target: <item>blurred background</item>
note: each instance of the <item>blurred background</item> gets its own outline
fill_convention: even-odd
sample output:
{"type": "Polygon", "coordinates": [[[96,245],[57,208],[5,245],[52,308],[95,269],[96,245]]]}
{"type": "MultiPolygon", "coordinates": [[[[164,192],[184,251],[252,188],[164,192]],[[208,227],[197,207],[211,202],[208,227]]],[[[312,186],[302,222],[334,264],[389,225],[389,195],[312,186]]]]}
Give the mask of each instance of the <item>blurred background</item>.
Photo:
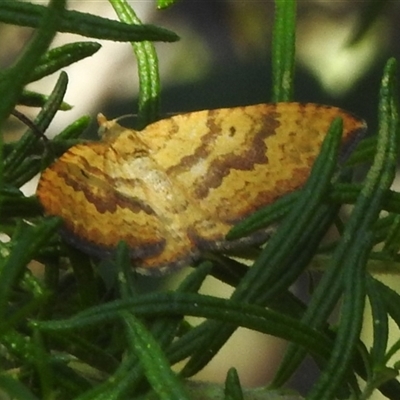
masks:
{"type": "MultiPolygon", "coordinates": [[[[224,0],[212,1],[182,0],[167,10],[157,10],[154,0],[130,2],[142,21],[172,29],[182,38],[179,43],[156,43],[162,81],[161,117],[171,113],[268,102],[271,94],[271,40],[274,9],[274,1],[224,0]]],[[[389,56],[399,56],[400,50],[398,23],[400,15],[400,2],[386,1],[348,1],[299,0],[298,5],[297,46],[296,53],[297,61],[294,100],[335,105],[354,112],[367,120],[370,134],[376,130],[376,112],[379,87],[383,66],[389,56]],[[376,8],[368,13],[369,3],[375,3],[376,8]],[[364,32],[362,26],[369,26],[364,32]]],[[[137,113],[138,82],[135,59],[129,44],[102,42],[103,48],[93,56],[66,69],[70,80],[66,101],[75,107],[69,112],[59,112],[47,135],[54,135],[77,118],[85,114],[95,115],[101,111],[110,119],[124,114],[137,113]]],[[[259,386],[269,381],[285,345],[281,341],[241,329],[232,339],[229,344],[197,378],[205,380],[224,381],[228,367],[236,366],[244,386],[259,386]]],[[[29,29],[0,25],[1,48],[0,53],[0,66],[5,67],[13,61],[33,32],[29,29]]],[[[115,13],[107,1],[68,1],[69,8],[115,19],[115,13]]],[[[293,380],[293,387],[303,392],[315,379],[314,365],[310,362],[293,380]]],[[[57,76],[31,84],[30,89],[49,94],[57,76]]],[[[228,297],[231,289],[213,281],[204,290],[210,293],[228,297]]],[[[85,39],[75,35],[59,34],[53,47],[70,42],[85,39]]],[[[33,182],[25,191],[33,192],[35,186],[33,182]]],[[[24,113],[32,115],[33,109],[22,109],[24,113]]],[[[97,128],[94,123],[90,135],[94,136],[97,128]]],[[[386,276],[386,283],[393,283],[393,278],[386,276]]]]}

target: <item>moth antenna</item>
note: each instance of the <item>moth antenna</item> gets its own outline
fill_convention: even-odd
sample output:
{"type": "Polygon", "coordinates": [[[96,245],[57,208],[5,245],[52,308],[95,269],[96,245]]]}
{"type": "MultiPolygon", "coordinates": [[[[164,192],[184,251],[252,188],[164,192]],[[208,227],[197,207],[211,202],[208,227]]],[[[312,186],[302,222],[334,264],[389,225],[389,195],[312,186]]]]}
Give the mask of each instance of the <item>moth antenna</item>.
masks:
{"type": "Polygon", "coordinates": [[[104,114],[100,113],[98,113],[97,116],[97,122],[100,127],[106,127],[106,128],[113,125],[121,120],[121,119],[131,117],[137,117],[137,114],[125,114],[114,119],[110,120],[107,119],[104,114]]]}
{"type": "Polygon", "coordinates": [[[137,118],[138,114],[132,113],[128,114],[125,114],[120,116],[115,119],[116,122],[118,122],[122,119],[131,117],[136,118],[137,118]]]}

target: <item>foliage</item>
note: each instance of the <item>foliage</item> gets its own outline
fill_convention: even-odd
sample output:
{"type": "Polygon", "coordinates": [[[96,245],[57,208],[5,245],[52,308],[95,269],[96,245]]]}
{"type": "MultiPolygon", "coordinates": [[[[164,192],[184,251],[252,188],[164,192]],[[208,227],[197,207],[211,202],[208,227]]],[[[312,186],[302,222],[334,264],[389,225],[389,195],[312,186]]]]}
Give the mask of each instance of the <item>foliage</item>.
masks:
{"type": "MultiPolygon", "coordinates": [[[[14,399],[119,399],[152,396],[163,399],[214,398],[238,399],[245,398],[292,398],[282,388],[307,355],[312,356],[322,371],[306,399],[367,398],[376,389],[392,399],[400,398],[400,383],[396,380],[397,370],[387,364],[399,349],[399,342],[388,348],[388,317],[400,326],[400,296],[375,279],[369,267],[373,262],[399,264],[400,194],[390,189],[395,175],[399,144],[396,72],[398,63],[390,58],[383,72],[378,108],[379,126],[376,135],[362,142],[344,167],[339,170],[336,165],[341,132],[341,120],[333,122],[306,186],[256,214],[236,227],[229,235],[233,238],[278,221],[279,227],[250,268],[222,255],[209,255],[173,292],[141,293],[124,244],[120,245],[113,261],[116,283],[111,290],[99,275],[95,261],[62,243],[57,234],[61,221],[43,216],[36,197],[24,197],[19,188],[52,161],[49,149],[58,154],[76,142],[89,123],[87,116],[79,119],[44,146],[41,138],[29,128],[18,142],[6,144],[0,141],[0,230],[12,240],[0,243],[0,389],[14,399]],[[229,371],[225,388],[216,392],[205,386],[194,386],[189,378],[205,367],[239,325],[285,339],[291,342],[270,389],[242,390],[235,371],[229,371]],[[291,293],[288,289],[317,257],[325,257],[324,273],[307,305],[291,293]],[[231,299],[223,299],[198,293],[205,278],[210,274],[234,287],[231,299]],[[374,344],[368,350],[360,339],[365,299],[370,301],[374,322],[374,344]],[[340,231],[340,238],[327,246],[320,246],[321,237],[334,222],[340,231]],[[369,167],[362,183],[352,183],[349,179],[351,167],[362,164],[369,167]],[[44,264],[44,277],[35,276],[27,266],[32,259],[44,264]],[[347,221],[341,221],[337,213],[344,202],[354,205],[347,221]],[[185,315],[205,318],[201,324],[192,327],[184,319],[185,315]],[[188,360],[180,373],[173,372],[170,367],[183,360],[188,360]],[[338,323],[332,324],[328,319],[339,305],[338,323]],[[362,387],[358,377],[367,383],[362,387]]],[[[47,7],[18,1],[0,3],[0,21],[36,28],[36,34],[15,64],[0,73],[0,127],[18,103],[42,107],[33,124],[44,133],[57,110],[67,110],[70,106],[62,101],[69,80],[63,71],[50,96],[25,91],[25,85],[93,54],[101,48],[96,42],[78,42],[48,51],[56,32],[72,32],[89,37],[131,42],[139,64],[140,91],[139,110],[140,124],[144,126],[157,117],[160,92],[156,54],[150,40],[175,41],[177,35],[162,28],[142,24],[124,0],[109,0],[123,23],[65,10],[66,0],[52,0],[47,7]]],[[[273,101],[291,101],[293,94],[296,4],[294,0],[277,0],[273,44],[273,101]]],[[[369,8],[356,40],[372,21],[369,8]]],[[[160,0],[158,6],[162,8],[172,5],[172,0],[160,0]]]]}

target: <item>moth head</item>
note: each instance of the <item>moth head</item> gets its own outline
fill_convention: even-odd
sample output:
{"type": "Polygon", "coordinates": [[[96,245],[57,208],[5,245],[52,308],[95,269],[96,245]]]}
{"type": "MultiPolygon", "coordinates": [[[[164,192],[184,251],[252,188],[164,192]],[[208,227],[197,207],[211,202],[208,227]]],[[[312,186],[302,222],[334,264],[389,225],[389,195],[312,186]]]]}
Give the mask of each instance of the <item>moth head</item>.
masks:
{"type": "Polygon", "coordinates": [[[117,121],[118,119],[109,120],[102,114],[100,112],[97,116],[97,121],[99,126],[98,133],[100,137],[103,141],[109,142],[113,141],[125,131],[128,129],[118,124],[117,121]]]}

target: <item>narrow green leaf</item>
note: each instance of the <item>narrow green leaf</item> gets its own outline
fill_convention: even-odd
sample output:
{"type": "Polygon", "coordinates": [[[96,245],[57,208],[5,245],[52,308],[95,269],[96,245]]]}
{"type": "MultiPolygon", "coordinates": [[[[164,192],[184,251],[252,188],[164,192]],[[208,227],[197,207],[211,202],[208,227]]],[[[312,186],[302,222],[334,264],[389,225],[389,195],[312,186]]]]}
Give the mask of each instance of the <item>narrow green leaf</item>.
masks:
{"type": "MultiPolygon", "coordinates": [[[[377,286],[378,292],[380,296],[384,302],[386,308],[390,316],[398,327],[400,328],[400,295],[395,291],[390,288],[381,282],[375,279],[375,285],[377,286]]],[[[398,341],[395,349],[391,349],[386,356],[386,363],[395,352],[399,351],[400,347],[400,341],[398,341]]]]}
{"type": "MultiPolygon", "coordinates": [[[[85,310],[66,320],[37,321],[32,324],[42,331],[57,331],[79,329],[119,318],[119,311],[134,310],[136,316],[143,317],[186,315],[219,320],[225,324],[238,325],[286,339],[304,346],[313,354],[317,354],[325,359],[331,352],[331,340],[324,335],[288,316],[262,307],[241,302],[191,293],[153,293],[124,301],[118,300],[85,310]]],[[[208,333],[201,325],[192,330],[208,333]]],[[[190,342],[194,336],[189,332],[190,342]]]]}
{"type": "MultiPolygon", "coordinates": [[[[161,41],[172,42],[180,39],[175,33],[168,30],[150,25],[130,25],[89,14],[68,10],[63,13],[63,17],[57,25],[57,31],[78,34],[87,37],[117,41],[161,41]]],[[[39,26],[42,16],[45,14],[47,7],[42,5],[15,1],[5,1],[0,3],[0,21],[5,23],[36,28],[39,26]]]]}
{"type": "MultiPolygon", "coordinates": [[[[346,281],[342,275],[342,271],[350,273],[355,267],[360,265],[360,261],[365,259],[365,252],[369,253],[371,244],[364,236],[359,236],[366,234],[369,239],[369,233],[379,215],[385,195],[394,177],[394,166],[396,150],[396,140],[397,114],[393,107],[392,100],[388,100],[388,96],[383,96],[382,101],[385,105],[381,104],[381,119],[382,123],[378,143],[378,152],[375,157],[375,161],[369,172],[340,242],[335,250],[330,265],[313,295],[302,321],[307,324],[316,328],[322,326],[331,313],[340,296],[342,289],[342,280],[346,281]],[[391,119],[390,130],[387,123],[391,119]],[[384,159],[387,164],[382,165],[384,159]]],[[[280,386],[287,380],[305,354],[303,350],[290,346],[274,380],[274,385],[280,386]]],[[[387,65],[382,83],[382,91],[386,93],[389,86],[393,92],[393,77],[395,65],[392,59],[387,65]]],[[[343,357],[341,366],[336,365],[335,377],[340,375],[346,368],[345,363],[349,362],[349,358],[343,357]]],[[[334,391],[333,386],[339,384],[340,380],[330,379],[331,385],[324,386],[329,391],[334,391]]],[[[348,318],[349,326],[360,320],[355,317],[348,318]]],[[[320,388],[314,392],[315,400],[321,395],[320,388]]],[[[328,374],[323,376],[324,385],[329,378],[328,374]]],[[[350,340],[346,343],[338,342],[337,346],[350,344],[350,340]]],[[[345,323],[343,330],[347,329],[345,323]]],[[[353,336],[353,341],[357,339],[353,336]]],[[[338,355],[341,350],[337,350],[338,355]]]]}
{"type": "MultiPolygon", "coordinates": [[[[350,255],[344,267],[345,272],[343,277],[344,285],[344,298],[341,313],[341,318],[332,353],[317,382],[313,387],[307,398],[308,400],[330,399],[334,400],[339,389],[345,387],[345,383],[344,378],[346,373],[349,374],[349,365],[353,358],[360,335],[362,326],[364,305],[365,305],[365,267],[368,257],[368,252],[371,246],[371,236],[370,232],[364,232],[359,238],[360,244],[362,239],[365,247],[350,255]]],[[[348,382],[352,380],[354,372],[350,372],[350,376],[346,376],[348,382]]]]}
{"type": "Polygon", "coordinates": [[[169,363],[156,340],[140,321],[131,314],[127,312],[122,312],[123,320],[127,328],[130,345],[132,349],[139,359],[145,371],[146,376],[153,389],[158,395],[161,400],[174,400],[179,399],[184,400],[189,398],[182,382],[171,369],[169,363]]]}
{"type": "Polygon", "coordinates": [[[41,396],[43,399],[50,398],[51,394],[54,390],[55,386],[55,380],[53,374],[54,370],[52,369],[49,361],[50,357],[48,352],[46,350],[40,331],[36,330],[33,333],[33,338],[34,362],[35,370],[39,377],[40,385],[41,396]]]}
{"type": "Polygon", "coordinates": [[[178,2],[178,0],[157,0],[157,8],[160,9],[164,9],[168,8],[174,4],[178,2]]]}
{"type": "Polygon", "coordinates": [[[62,393],[64,398],[78,400],[78,395],[89,390],[92,386],[92,382],[89,382],[80,371],[74,370],[76,369],[70,367],[60,360],[52,363],[52,367],[54,371],[55,385],[57,389],[58,393],[62,393]]]}
{"type": "MultiPolygon", "coordinates": [[[[399,141],[398,136],[399,121],[397,103],[394,97],[397,91],[396,78],[396,62],[393,58],[387,62],[383,75],[380,94],[379,115],[379,125],[377,151],[374,161],[366,177],[362,190],[348,222],[342,239],[333,257],[332,264],[332,269],[337,269],[343,265],[343,281],[344,287],[343,320],[338,329],[337,339],[332,352],[332,356],[317,382],[312,389],[308,399],[334,398],[339,386],[343,385],[343,378],[348,369],[361,330],[365,288],[365,271],[368,255],[372,248],[372,234],[375,221],[378,219],[385,193],[392,183],[396,173],[396,163],[399,141]]],[[[315,314],[311,323],[308,312],[304,322],[309,322],[315,327],[315,314]]],[[[328,291],[333,291],[331,284],[328,291]]]]}
{"type": "MultiPolygon", "coordinates": [[[[153,44],[148,41],[140,43],[131,43],[138,62],[139,84],[139,106],[137,128],[141,129],[157,119],[159,113],[160,91],[160,80],[158,66],[158,58],[153,44]]],[[[126,23],[140,25],[141,23],[132,8],[126,0],[109,0],[121,21],[126,23]]]]}
{"type": "Polygon", "coordinates": [[[91,343],[90,338],[85,339],[79,331],[76,334],[71,332],[63,332],[59,333],[54,331],[46,333],[46,337],[50,338],[52,344],[60,351],[64,351],[74,356],[78,359],[96,369],[112,374],[118,367],[120,362],[114,355],[110,354],[109,349],[102,348],[96,343],[91,343]]]}
{"type": "Polygon", "coordinates": [[[127,389],[132,388],[132,380],[136,381],[140,379],[142,373],[140,369],[135,369],[136,363],[136,357],[128,355],[126,355],[119,364],[117,370],[104,381],[96,385],[79,396],[76,400],[90,400],[94,399],[99,400],[118,400],[122,398],[126,398],[127,394],[126,395],[127,389]]]}
{"type": "MultiPolygon", "coordinates": [[[[22,105],[30,107],[43,107],[46,102],[48,101],[49,97],[50,96],[39,93],[26,90],[23,90],[19,99],[18,100],[18,105],[22,105]]],[[[62,102],[60,105],[59,110],[64,111],[71,110],[72,106],[65,102],[62,102]]]]}
{"type": "Polygon", "coordinates": [[[295,40],[296,18],[296,0],[275,0],[275,14],[273,31],[272,52],[272,102],[280,102],[291,101],[293,97],[293,89],[295,54],[295,40]]]}
{"type": "Polygon", "coordinates": [[[396,215],[393,220],[387,235],[385,242],[384,247],[382,251],[389,254],[394,256],[398,254],[400,250],[400,215],[396,215]]]}
{"type": "Polygon", "coordinates": [[[279,199],[275,202],[253,213],[249,217],[235,225],[228,233],[226,237],[229,240],[237,239],[248,235],[258,230],[266,227],[272,223],[278,220],[288,213],[300,195],[300,191],[295,191],[279,199]]]}
{"type": "Polygon", "coordinates": [[[351,153],[349,157],[346,161],[346,165],[351,166],[356,165],[361,163],[372,162],[374,155],[376,151],[376,145],[377,139],[376,135],[372,135],[374,136],[363,138],[357,145],[356,149],[351,153]]]}
{"type": "Polygon", "coordinates": [[[89,256],[70,246],[68,246],[68,257],[73,270],[76,283],[76,295],[79,296],[80,304],[83,309],[99,303],[99,287],[95,272],[89,256]]]}
{"type": "Polygon", "coordinates": [[[388,311],[385,305],[382,294],[380,291],[375,279],[368,275],[367,282],[367,291],[372,313],[373,333],[373,343],[371,351],[371,360],[374,368],[385,366],[385,357],[387,348],[389,331],[388,320],[388,311]]]}
{"type": "MultiPolygon", "coordinates": [[[[176,336],[178,330],[182,323],[183,318],[183,314],[176,317],[170,316],[165,316],[165,318],[160,318],[153,322],[150,329],[152,334],[158,341],[160,345],[163,349],[167,349],[176,336]]],[[[189,275],[183,281],[176,290],[177,293],[194,293],[198,291],[206,278],[212,266],[208,261],[200,265],[189,275]]]]}
{"type": "Polygon", "coordinates": [[[0,190],[0,219],[2,222],[2,228],[4,229],[5,225],[5,221],[9,218],[13,218],[17,217],[21,218],[25,218],[39,215],[42,209],[36,198],[32,197],[26,197],[21,194],[19,196],[15,196],[4,193],[0,190]]]}
{"type": "Polygon", "coordinates": [[[210,262],[206,261],[197,266],[194,271],[185,278],[182,282],[177,289],[178,292],[187,293],[193,293],[198,291],[206,278],[209,274],[212,268],[212,264],[210,262]]]}
{"type": "Polygon", "coordinates": [[[227,375],[225,383],[225,395],[224,399],[227,400],[244,400],[244,398],[242,390],[240,383],[239,377],[235,368],[230,368],[227,375]]]}
{"type": "Polygon", "coordinates": [[[54,137],[52,144],[58,141],[65,141],[73,139],[79,138],[89,125],[92,119],[88,116],[82,116],[69,125],[61,131],[58,135],[54,137]]]}
{"type": "Polygon", "coordinates": [[[39,62],[36,66],[29,80],[31,82],[38,80],[55,72],[65,67],[90,56],[97,52],[101,47],[100,43],[92,42],[74,42],[63,46],[52,49],[42,56],[39,62]]]}
{"type": "MultiPolygon", "coordinates": [[[[4,159],[4,178],[5,182],[12,183],[17,186],[17,179],[19,184],[25,183],[24,180],[28,179],[37,173],[39,171],[29,168],[31,167],[29,156],[33,145],[41,139],[29,129],[28,130],[25,135],[19,140],[11,153],[4,159]],[[21,176],[28,171],[28,176],[24,175],[22,180],[21,176]]],[[[61,72],[60,76],[48,100],[39,113],[34,122],[37,129],[42,132],[46,130],[60,106],[67,88],[68,80],[67,76],[65,72],[61,72]]]]}

